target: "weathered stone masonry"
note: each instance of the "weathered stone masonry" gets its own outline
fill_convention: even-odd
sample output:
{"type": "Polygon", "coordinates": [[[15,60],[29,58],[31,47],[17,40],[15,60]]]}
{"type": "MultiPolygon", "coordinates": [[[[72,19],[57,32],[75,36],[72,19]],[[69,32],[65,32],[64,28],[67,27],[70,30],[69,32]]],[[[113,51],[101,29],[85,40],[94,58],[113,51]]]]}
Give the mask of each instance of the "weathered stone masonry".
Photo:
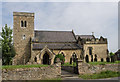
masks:
{"type": "Polygon", "coordinates": [[[79,60],[78,63],[78,71],[79,75],[83,74],[87,74],[100,73],[100,72],[110,70],[108,71],[113,71],[117,72],[120,71],[119,68],[120,70],[120,64],[112,64],[98,65],[92,65],[85,63],[81,60],[79,60]]]}
{"type": "Polygon", "coordinates": [[[44,80],[51,79],[60,78],[61,72],[61,63],[57,63],[54,65],[50,65],[47,67],[38,67],[28,68],[24,68],[10,69],[2,69],[2,80],[44,80]]]}

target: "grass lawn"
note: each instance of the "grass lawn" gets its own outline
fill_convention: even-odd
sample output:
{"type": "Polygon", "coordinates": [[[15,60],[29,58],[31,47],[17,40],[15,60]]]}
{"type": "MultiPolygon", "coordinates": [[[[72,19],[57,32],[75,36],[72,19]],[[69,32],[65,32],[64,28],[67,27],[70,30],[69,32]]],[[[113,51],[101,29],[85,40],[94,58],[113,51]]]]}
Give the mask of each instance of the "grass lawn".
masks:
{"type": "Polygon", "coordinates": [[[25,68],[38,67],[47,67],[49,65],[41,65],[37,64],[35,65],[10,65],[2,66],[2,69],[8,69],[21,68],[25,68]]]}
{"type": "Polygon", "coordinates": [[[76,66],[76,63],[74,63],[70,64],[69,62],[67,63],[62,64],[62,66],[76,66]]]}
{"type": "Polygon", "coordinates": [[[94,65],[107,64],[116,64],[120,63],[120,61],[117,61],[113,62],[89,62],[88,64],[94,65]]]}
{"type": "Polygon", "coordinates": [[[120,76],[120,72],[107,71],[103,71],[103,72],[90,75],[88,74],[83,75],[79,75],[80,78],[87,79],[98,79],[107,78],[116,77],[120,76]]]}

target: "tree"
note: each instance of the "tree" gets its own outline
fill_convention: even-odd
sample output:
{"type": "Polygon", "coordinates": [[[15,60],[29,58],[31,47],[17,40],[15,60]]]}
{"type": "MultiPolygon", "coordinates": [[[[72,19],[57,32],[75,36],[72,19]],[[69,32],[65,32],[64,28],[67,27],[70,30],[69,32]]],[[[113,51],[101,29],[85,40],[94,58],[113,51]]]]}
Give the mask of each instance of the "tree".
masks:
{"type": "Polygon", "coordinates": [[[59,58],[62,63],[63,64],[64,64],[65,58],[62,54],[57,54],[55,57],[54,61],[56,62],[56,59],[59,58]]]}
{"type": "Polygon", "coordinates": [[[5,27],[2,27],[2,31],[1,35],[2,39],[2,64],[5,65],[10,65],[12,63],[12,59],[15,55],[15,51],[12,43],[12,29],[9,28],[11,27],[8,28],[6,23],[5,27]]]}

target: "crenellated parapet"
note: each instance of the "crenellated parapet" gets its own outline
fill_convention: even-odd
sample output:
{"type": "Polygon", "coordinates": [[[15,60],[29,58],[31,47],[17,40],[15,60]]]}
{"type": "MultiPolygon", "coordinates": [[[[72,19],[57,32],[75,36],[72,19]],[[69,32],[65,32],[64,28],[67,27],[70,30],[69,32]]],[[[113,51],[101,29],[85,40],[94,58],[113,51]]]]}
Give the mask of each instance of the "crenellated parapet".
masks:
{"type": "Polygon", "coordinates": [[[77,37],[77,41],[80,45],[87,44],[107,44],[107,38],[103,38],[102,36],[99,38],[95,38],[95,36],[93,35],[77,35],[76,39],[77,37]]]}
{"type": "Polygon", "coordinates": [[[107,38],[103,38],[102,35],[100,38],[96,38],[88,39],[85,41],[85,44],[90,44],[88,43],[93,44],[107,44],[107,38]]]}

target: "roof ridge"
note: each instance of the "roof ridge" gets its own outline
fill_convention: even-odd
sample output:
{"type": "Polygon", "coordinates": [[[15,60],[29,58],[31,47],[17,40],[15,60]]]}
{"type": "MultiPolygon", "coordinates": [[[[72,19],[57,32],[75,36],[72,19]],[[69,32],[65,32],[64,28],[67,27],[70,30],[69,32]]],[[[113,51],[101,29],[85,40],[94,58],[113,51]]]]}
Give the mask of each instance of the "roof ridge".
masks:
{"type": "MultiPolygon", "coordinates": [[[[78,36],[89,36],[87,35],[75,35],[78,36]]],[[[91,34],[90,36],[92,36],[91,34]]]]}
{"type": "Polygon", "coordinates": [[[33,31],[44,32],[73,32],[71,31],[57,31],[45,30],[35,30],[33,31]]]}

